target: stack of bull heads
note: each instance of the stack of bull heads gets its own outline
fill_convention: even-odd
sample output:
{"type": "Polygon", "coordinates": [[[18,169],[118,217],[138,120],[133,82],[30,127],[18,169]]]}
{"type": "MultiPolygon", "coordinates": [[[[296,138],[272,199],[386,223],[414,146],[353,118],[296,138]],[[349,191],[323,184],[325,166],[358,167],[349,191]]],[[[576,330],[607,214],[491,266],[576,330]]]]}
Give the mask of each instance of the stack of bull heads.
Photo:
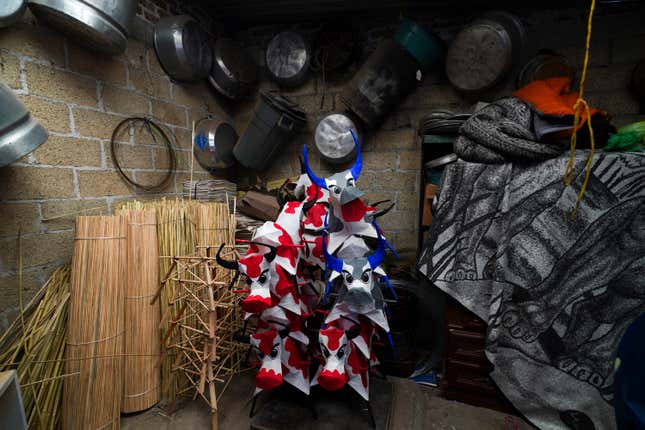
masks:
{"type": "Polygon", "coordinates": [[[384,334],[390,336],[382,285],[388,285],[393,300],[397,298],[382,266],[387,248],[391,249],[375,220],[389,211],[394,205],[381,209],[362,201],[363,193],[356,187],[362,168],[362,159],[358,140],[352,130],[356,148],[356,161],[350,169],[325,178],[318,178],[309,166],[306,146],[303,150],[303,173],[296,182],[293,192],[298,200],[286,202],[275,222],[268,221],[257,230],[245,256],[237,260],[224,259],[221,246],[217,254],[218,263],[242,276],[247,288],[235,290],[247,294],[242,304],[246,319],[255,320],[255,329],[249,340],[260,367],[255,380],[256,392],[277,387],[285,381],[308,395],[310,386],[319,385],[326,390],[336,390],[348,385],[359,393],[365,400],[369,399],[369,368],[378,362],[372,350],[373,340],[384,334]],[[304,329],[306,319],[319,318],[320,314],[326,316],[312,326],[323,327],[317,331],[304,329]],[[375,250],[369,247],[376,240],[375,250]]]}

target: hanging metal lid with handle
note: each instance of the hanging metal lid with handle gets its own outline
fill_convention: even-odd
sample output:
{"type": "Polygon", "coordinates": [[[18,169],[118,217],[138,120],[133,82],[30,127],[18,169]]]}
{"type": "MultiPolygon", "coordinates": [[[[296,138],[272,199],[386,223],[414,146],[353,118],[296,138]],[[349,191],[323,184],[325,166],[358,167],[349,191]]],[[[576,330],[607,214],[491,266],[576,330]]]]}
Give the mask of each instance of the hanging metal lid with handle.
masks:
{"type": "Polygon", "coordinates": [[[16,161],[34,150],[47,140],[48,136],[47,131],[32,117],[27,109],[15,96],[10,88],[0,82],[0,166],[4,166],[16,161]]]}
{"type": "Polygon", "coordinates": [[[349,161],[354,158],[355,150],[355,144],[350,129],[357,130],[355,123],[350,118],[347,114],[339,113],[334,113],[326,116],[317,124],[314,135],[315,144],[322,157],[327,161],[334,164],[339,164],[349,161]]]}

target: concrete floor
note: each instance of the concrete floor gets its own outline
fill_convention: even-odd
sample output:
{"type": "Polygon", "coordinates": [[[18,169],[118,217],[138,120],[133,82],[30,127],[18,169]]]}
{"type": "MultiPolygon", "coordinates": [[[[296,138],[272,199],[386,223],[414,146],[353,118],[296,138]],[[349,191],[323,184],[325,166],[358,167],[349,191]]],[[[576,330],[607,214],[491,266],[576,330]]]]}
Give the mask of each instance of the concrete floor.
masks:
{"type": "MultiPolygon", "coordinates": [[[[393,384],[393,398],[388,424],[381,430],[499,430],[506,429],[505,420],[506,415],[499,412],[443,399],[439,395],[439,390],[420,386],[406,379],[391,377],[387,380],[393,384]]],[[[162,409],[156,407],[144,412],[122,417],[121,426],[123,430],[157,430],[210,429],[210,414],[203,401],[197,399],[186,403],[171,416],[167,415],[162,409]]],[[[250,408],[250,401],[253,390],[252,373],[247,372],[233,379],[228,389],[220,399],[219,406],[219,428],[223,430],[248,430],[252,424],[248,416],[250,408]]],[[[332,424],[328,420],[318,419],[319,425],[294,424],[291,429],[303,429],[327,428],[332,424]]],[[[356,429],[362,427],[369,428],[365,419],[358,414],[356,419],[365,424],[357,427],[354,423],[339,423],[332,425],[339,430],[345,428],[356,429]]],[[[519,418],[515,418],[519,429],[528,430],[534,428],[519,418]]],[[[256,408],[261,408],[263,404],[259,400],[256,408]]],[[[514,430],[515,426],[509,426],[509,430],[514,430]]]]}

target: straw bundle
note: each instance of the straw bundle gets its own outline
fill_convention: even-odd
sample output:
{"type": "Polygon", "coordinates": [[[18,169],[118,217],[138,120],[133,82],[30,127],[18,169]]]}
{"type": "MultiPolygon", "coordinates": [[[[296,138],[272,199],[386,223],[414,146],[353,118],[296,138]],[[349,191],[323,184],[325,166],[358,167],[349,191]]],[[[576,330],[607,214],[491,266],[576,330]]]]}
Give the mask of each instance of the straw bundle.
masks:
{"type": "Polygon", "coordinates": [[[124,341],[124,376],[123,397],[121,407],[122,412],[135,412],[149,408],[159,401],[161,389],[160,370],[156,365],[160,352],[160,344],[158,328],[161,317],[159,303],[151,305],[150,301],[159,287],[159,259],[158,254],[155,209],[145,209],[143,210],[122,210],[119,214],[125,217],[127,226],[126,255],[126,277],[124,323],[125,328],[124,341]]]}
{"type": "Polygon", "coordinates": [[[64,384],[63,407],[63,429],[118,429],[123,377],[123,326],[125,267],[125,222],[122,216],[79,216],[76,220],[76,235],[72,262],[67,346],[66,355],[66,374],[78,374],[68,377],[64,384]]]}
{"type": "Polygon", "coordinates": [[[60,406],[63,390],[63,361],[65,349],[66,327],[69,293],[70,270],[67,264],[55,271],[33,301],[28,305],[5,333],[0,340],[0,370],[16,369],[20,380],[23,401],[28,427],[46,430],[52,430],[60,427],[61,410],[60,406]]]}

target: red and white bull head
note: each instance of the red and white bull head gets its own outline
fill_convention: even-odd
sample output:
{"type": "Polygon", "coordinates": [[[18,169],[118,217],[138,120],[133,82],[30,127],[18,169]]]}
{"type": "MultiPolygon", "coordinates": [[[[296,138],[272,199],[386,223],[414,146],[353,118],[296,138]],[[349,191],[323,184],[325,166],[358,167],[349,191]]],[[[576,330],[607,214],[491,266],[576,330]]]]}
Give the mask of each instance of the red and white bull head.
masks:
{"type": "Polygon", "coordinates": [[[249,247],[249,253],[243,258],[239,260],[227,260],[221,257],[221,252],[224,245],[220,246],[216,258],[218,263],[223,267],[240,272],[244,277],[250,292],[241,305],[246,312],[255,313],[260,313],[268,308],[277,304],[276,300],[271,296],[271,284],[277,282],[275,270],[272,267],[272,263],[276,256],[277,251],[275,247],[260,243],[252,242],[252,245],[260,245],[268,248],[270,250],[266,254],[250,253],[258,249],[249,247]]]}
{"type": "Polygon", "coordinates": [[[312,385],[318,384],[323,388],[329,391],[334,391],[342,388],[347,384],[355,390],[365,399],[369,400],[368,381],[368,370],[367,361],[355,347],[351,340],[359,334],[357,330],[345,331],[332,326],[319,331],[319,341],[324,363],[312,381],[312,385]]]}
{"type": "Polygon", "coordinates": [[[250,342],[261,362],[260,369],[255,377],[256,393],[265,389],[271,389],[281,385],[283,381],[288,383],[309,395],[309,387],[308,370],[309,362],[305,360],[300,345],[289,336],[289,329],[279,331],[272,330],[255,333],[250,336],[250,342]]]}
{"type": "Polygon", "coordinates": [[[279,332],[274,330],[250,334],[250,342],[256,353],[261,363],[260,369],[256,375],[255,382],[257,389],[261,390],[274,388],[282,384],[283,380],[281,358],[282,340],[279,332]]]}
{"type": "Polygon", "coordinates": [[[356,186],[356,182],[360,175],[362,168],[362,159],[359,142],[354,132],[350,130],[354,140],[356,151],[356,159],[354,165],[348,170],[333,175],[327,178],[321,178],[317,177],[310,167],[308,161],[306,146],[303,146],[303,158],[306,171],[312,183],[320,187],[329,191],[330,201],[334,204],[343,205],[360,198],[363,194],[356,186]]]}

